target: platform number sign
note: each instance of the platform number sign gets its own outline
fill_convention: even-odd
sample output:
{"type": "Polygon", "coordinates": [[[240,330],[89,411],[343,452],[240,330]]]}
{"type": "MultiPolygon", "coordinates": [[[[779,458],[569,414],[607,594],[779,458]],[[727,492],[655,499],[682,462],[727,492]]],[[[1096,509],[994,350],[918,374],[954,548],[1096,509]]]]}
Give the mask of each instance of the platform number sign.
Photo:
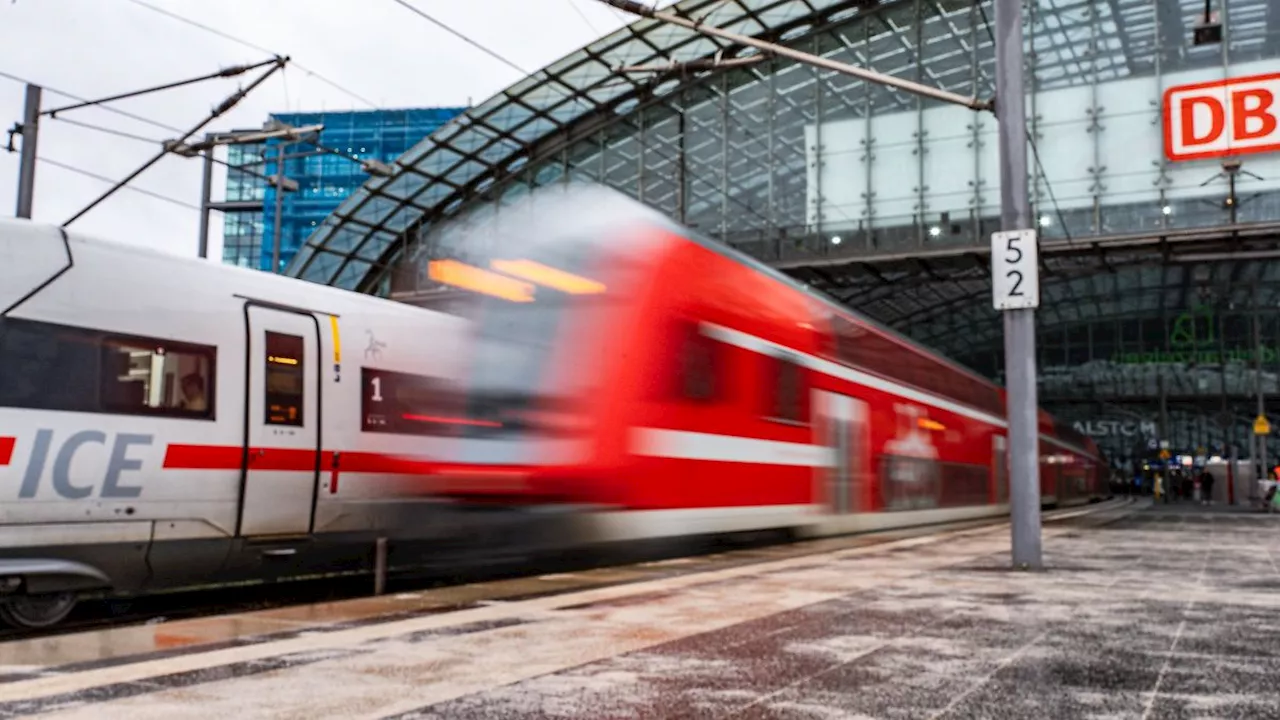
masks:
{"type": "Polygon", "coordinates": [[[998,231],[992,235],[992,260],[993,304],[996,310],[1033,309],[1039,306],[1038,258],[1037,235],[1035,230],[998,231]]]}

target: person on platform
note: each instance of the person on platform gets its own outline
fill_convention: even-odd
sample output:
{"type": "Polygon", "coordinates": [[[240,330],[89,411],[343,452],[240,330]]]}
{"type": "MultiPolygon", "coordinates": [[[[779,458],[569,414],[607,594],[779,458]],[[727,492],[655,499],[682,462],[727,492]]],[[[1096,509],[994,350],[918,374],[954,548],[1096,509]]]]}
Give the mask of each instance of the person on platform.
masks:
{"type": "Polygon", "coordinates": [[[1202,472],[1200,479],[1201,489],[1201,503],[1206,505],[1211,504],[1213,497],[1213,487],[1215,478],[1206,468],[1202,472]]]}

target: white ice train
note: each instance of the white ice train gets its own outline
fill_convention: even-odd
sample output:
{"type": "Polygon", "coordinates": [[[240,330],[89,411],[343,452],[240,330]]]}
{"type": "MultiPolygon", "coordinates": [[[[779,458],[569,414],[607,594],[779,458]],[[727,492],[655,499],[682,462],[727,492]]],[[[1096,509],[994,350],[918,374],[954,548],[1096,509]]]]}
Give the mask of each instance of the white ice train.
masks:
{"type": "Polygon", "coordinates": [[[460,318],[301,281],[104,242],[29,221],[0,220],[0,617],[16,626],[39,627],[60,622],[85,592],[131,592],[367,566],[375,537],[409,540],[443,532],[430,482],[440,442],[439,392],[460,370],[467,323],[460,318]]]}

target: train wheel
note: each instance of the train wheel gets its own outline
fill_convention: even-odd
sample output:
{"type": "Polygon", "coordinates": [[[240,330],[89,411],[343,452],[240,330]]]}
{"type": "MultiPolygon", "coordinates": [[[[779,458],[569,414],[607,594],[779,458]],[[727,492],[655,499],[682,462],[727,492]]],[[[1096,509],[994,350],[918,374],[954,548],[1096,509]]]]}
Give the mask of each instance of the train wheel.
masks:
{"type": "Polygon", "coordinates": [[[48,628],[62,621],[70,614],[76,603],[76,596],[71,593],[52,593],[46,594],[13,596],[0,604],[0,619],[14,627],[32,629],[48,628]]]}

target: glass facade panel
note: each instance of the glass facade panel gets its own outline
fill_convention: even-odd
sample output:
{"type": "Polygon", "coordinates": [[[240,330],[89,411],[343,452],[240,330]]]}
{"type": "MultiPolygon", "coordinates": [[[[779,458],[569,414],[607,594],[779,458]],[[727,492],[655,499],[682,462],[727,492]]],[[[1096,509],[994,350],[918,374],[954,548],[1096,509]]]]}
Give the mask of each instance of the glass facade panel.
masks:
{"type": "MultiPolygon", "coordinates": [[[[262,143],[228,146],[227,201],[261,201],[261,209],[224,212],[224,262],[271,271],[276,223],[276,190],[261,176],[275,176],[283,148],[285,177],[298,182],[298,191],[283,193],[280,217],[280,270],[288,266],[304,242],[338,206],[371,178],[361,167],[360,160],[375,160],[390,164],[411,147],[462,112],[466,108],[427,108],[357,112],[273,114],[272,119],[294,126],[325,125],[317,140],[321,147],[343,154],[344,158],[308,143],[283,144],[275,139],[262,143]]],[[[404,182],[394,186],[403,193],[404,182]]]]}

